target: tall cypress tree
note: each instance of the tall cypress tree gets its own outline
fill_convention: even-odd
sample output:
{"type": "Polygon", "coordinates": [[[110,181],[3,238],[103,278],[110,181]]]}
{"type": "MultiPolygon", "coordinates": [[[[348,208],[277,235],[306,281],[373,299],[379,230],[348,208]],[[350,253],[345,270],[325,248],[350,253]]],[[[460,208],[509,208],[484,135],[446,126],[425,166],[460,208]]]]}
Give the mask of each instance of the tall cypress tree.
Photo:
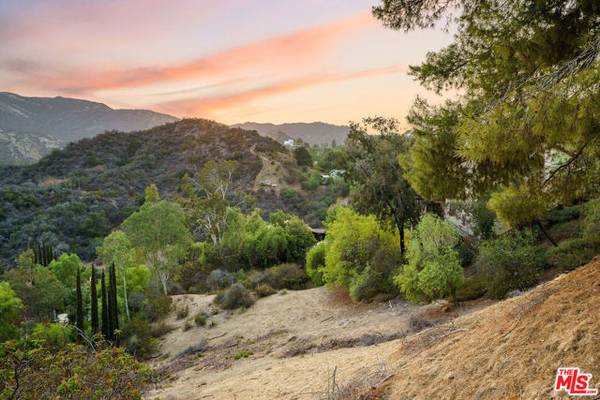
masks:
{"type": "Polygon", "coordinates": [[[101,289],[102,311],[102,333],[105,339],[110,339],[111,329],[110,324],[109,311],[107,291],[105,279],[105,274],[102,270],[101,277],[101,289]]]}
{"type": "Polygon", "coordinates": [[[80,333],[84,333],[84,317],[83,302],[81,286],[81,280],[80,269],[78,266],[76,277],[76,301],[77,305],[76,316],[76,323],[77,327],[80,331],[80,333]]]}
{"type": "Polygon", "coordinates": [[[97,291],[96,284],[97,286],[96,277],[96,269],[92,264],[91,277],[90,287],[91,305],[91,322],[92,334],[94,335],[98,333],[99,320],[98,319],[98,306],[97,291]]]}
{"type": "Polygon", "coordinates": [[[119,330],[118,311],[117,292],[116,275],[116,271],[114,263],[110,266],[110,281],[112,296],[112,308],[111,306],[113,312],[112,317],[113,318],[112,322],[113,330],[119,330]]]}

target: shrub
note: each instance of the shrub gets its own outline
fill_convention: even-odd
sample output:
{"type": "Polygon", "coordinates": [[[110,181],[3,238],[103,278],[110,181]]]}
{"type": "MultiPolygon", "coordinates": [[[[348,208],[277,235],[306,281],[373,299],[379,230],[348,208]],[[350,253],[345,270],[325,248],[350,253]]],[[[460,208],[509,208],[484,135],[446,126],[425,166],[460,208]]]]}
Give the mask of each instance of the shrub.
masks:
{"type": "Polygon", "coordinates": [[[240,284],[234,284],[228,289],[215,297],[215,303],[219,305],[221,308],[230,310],[240,308],[247,308],[254,304],[254,300],[249,290],[240,284]]]}
{"type": "Polygon", "coordinates": [[[178,320],[186,318],[189,314],[189,307],[187,304],[183,307],[181,307],[177,309],[176,317],[178,320]]]}
{"type": "Polygon", "coordinates": [[[163,336],[175,330],[175,326],[168,324],[164,322],[160,322],[152,325],[151,326],[150,334],[155,338],[158,338],[163,336]]]}
{"type": "Polygon", "coordinates": [[[71,342],[72,342],[75,337],[74,331],[72,327],[57,323],[46,324],[40,323],[36,324],[32,332],[32,338],[38,341],[42,341],[48,346],[55,349],[62,348],[71,342]]]}
{"type": "Polygon", "coordinates": [[[465,301],[477,299],[482,297],[486,294],[487,290],[486,277],[478,274],[466,279],[465,280],[463,286],[457,290],[456,295],[456,300],[461,301],[465,301]]]}
{"type": "Polygon", "coordinates": [[[583,226],[584,230],[584,237],[591,241],[595,241],[599,240],[600,236],[600,198],[589,201],[584,207],[584,222],[583,226]]]}
{"type": "Polygon", "coordinates": [[[243,350],[241,351],[240,351],[234,355],[234,359],[237,360],[244,358],[247,358],[253,355],[254,353],[251,351],[247,350],[243,350]]]}
{"type": "Polygon", "coordinates": [[[207,315],[205,312],[198,312],[194,318],[194,323],[195,321],[196,326],[204,326],[206,325],[208,316],[207,315]]]}
{"type": "Polygon", "coordinates": [[[193,326],[192,322],[190,320],[186,320],[182,328],[183,331],[185,332],[191,329],[193,326]]]}
{"type": "Polygon", "coordinates": [[[143,390],[152,380],[153,374],[151,369],[137,361],[120,347],[112,347],[92,352],[82,346],[70,344],[58,350],[35,341],[29,341],[25,339],[18,342],[12,341],[0,345],[0,396],[15,393],[20,400],[55,399],[100,399],[123,400],[141,400],[143,390]]]}
{"type": "Polygon", "coordinates": [[[269,285],[267,284],[258,284],[254,290],[255,294],[260,298],[267,297],[276,293],[277,291],[269,285]]]}
{"type": "Polygon", "coordinates": [[[323,281],[327,284],[335,286],[341,286],[353,291],[353,300],[357,301],[369,299],[380,293],[387,294],[393,294],[397,290],[393,283],[393,277],[396,272],[401,260],[398,236],[388,231],[384,230],[373,216],[362,216],[357,214],[349,208],[339,207],[332,211],[328,217],[327,228],[325,266],[322,270],[323,281]],[[368,289],[373,286],[374,290],[368,289]]]}
{"type": "Polygon", "coordinates": [[[151,321],[157,321],[165,317],[171,312],[172,308],[172,298],[161,293],[155,290],[148,290],[146,294],[145,313],[147,317],[151,321]]]}
{"type": "Polygon", "coordinates": [[[158,351],[159,341],[154,336],[154,332],[150,325],[146,320],[136,316],[126,323],[123,328],[121,336],[123,345],[129,353],[140,359],[148,358],[158,351]]]}
{"type": "Polygon", "coordinates": [[[562,270],[570,270],[587,263],[600,251],[600,246],[597,242],[579,238],[577,239],[566,240],[560,243],[559,246],[548,249],[546,253],[546,263],[550,266],[559,268],[562,270]]]}
{"type": "Polygon", "coordinates": [[[546,218],[547,222],[552,225],[566,222],[578,219],[581,213],[581,206],[571,206],[569,207],[559,207],[554,209],[549,212],[546,218]]]}
{"type": "Polygon", "coordinates": [[[254,277],[254,281],[255,285],[266,284],[277,290],[282,289],[291,289],[295,290],[302,289],[307,285],[308,278],[304,270],[301,266],[294,264],[280,264],[264,271],[258,274],[254,277]]]}
{"type": "Polygon", "coordinates": [[[460,237],[457,230],[449,223],[432,214],[425,214],[411,235],[407,254],[408,264],[404,266],[402,272],[395,278],[395,282],[407,299],[414,302],[428,301],[449,296],[455,297],[457,289],[462,286],[464,279],[459,253],[455,248],[459,241],[460,237]]]}
{"type": "Polygon", "coordinates": [[[17,337],[19,333],[19,324],[24,308],[21,300],[12,289],[8,282],[0,282],[0,342],[17,337]]]}
{"type": "Polygon", "coordinates": [[[212,271],[211,271],[207,279],[207,285],[209,289],[214,291],[217,290],[221,290],[226,288],[230,286],[235,283],[235,278],[231,273],[217,269],[212,271]]]}
{"type": "Polygon", "coordinates": [[[502,298],[510,291],[516,289],[523,290],[529,288],[537,282],[539,274],[540,254],[535,245],[535,238],[531,231],[512,232],[492,240],[482,241],[478,258],[476,264],[487,279],[487,293],[490,298],[502,298]]]}
{"type": "Polygon", "coordinates": [[[323,270],[325,266],[326,252],[326,242],[319,242],[309,250],[306,256],[306,272],[311,280],[315,285],[320,286],[324,284],[323,277],[323,270]]]}

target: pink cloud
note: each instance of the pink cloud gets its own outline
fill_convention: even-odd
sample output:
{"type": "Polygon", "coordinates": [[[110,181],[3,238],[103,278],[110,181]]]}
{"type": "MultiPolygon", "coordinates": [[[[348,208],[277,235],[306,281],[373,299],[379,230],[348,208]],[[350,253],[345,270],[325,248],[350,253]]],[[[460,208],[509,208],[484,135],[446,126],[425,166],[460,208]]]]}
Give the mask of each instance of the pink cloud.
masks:
{"type": "Polygon", "coordinates": [[[407,67],[397,65],[388,67],[368,69],[344,74],[340,73],[319,75],[288,79],[270,85],[266,85],[232,94],[197,99],[193,98],[180,100],[163,104],[158,106],[160,110],[178,115],[193,116],[209,116],[214,111],[229,108],[246,104],[258,99],[275,95],[286,93],[313,86],[332,83],[387,75],[406,72],[407,67]]]}
{"type": "MultiPolygon", "coordinates": [[[[351,18],[335,21],[279,36],[247,44],[176,65],[161,67],[144,67],[123,69],[117,68],[92,71],[66,70],[49,72],[43,69],[29,70],[21,78],[32,85],[69,94],[85,94],[101,90],[140,87],[157,84],[196,79],[212,79],[216,77],[249,71],[255,69],[263,74],[292,68],[298,69],[318,63],[321,59],[341,37],[355,31],[375,25],[376,22],[369,13],[362,13],[351,18]]],[[[5,61],[4,69],[11,67],[5,61]]],[[[11,72],[18,74],[19,71],[13,68],[11,72]]]]}

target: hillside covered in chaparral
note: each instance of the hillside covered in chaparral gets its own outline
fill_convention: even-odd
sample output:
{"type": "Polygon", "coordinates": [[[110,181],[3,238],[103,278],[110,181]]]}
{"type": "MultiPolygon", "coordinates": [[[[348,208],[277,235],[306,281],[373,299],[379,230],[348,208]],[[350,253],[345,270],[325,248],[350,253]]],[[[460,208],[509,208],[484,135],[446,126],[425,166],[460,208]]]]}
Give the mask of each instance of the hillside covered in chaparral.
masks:
{"type": "Polygon", "coordinates": [[[214,1],[202,0],[169,2],[133,0],[107,2],[4,0],[0,1],[0,200],[0,400],[535,400],[600,399],[600,2],[596,0],[494,0],[214,1]]]}

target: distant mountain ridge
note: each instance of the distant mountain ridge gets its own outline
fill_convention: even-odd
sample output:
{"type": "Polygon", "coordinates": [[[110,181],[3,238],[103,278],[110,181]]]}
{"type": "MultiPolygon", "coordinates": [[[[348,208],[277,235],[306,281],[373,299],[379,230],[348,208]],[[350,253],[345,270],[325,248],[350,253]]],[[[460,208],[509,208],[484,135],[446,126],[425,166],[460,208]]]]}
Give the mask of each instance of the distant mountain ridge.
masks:
{"type": "Polygon", "coordinates": [[[270,137],[281,142],[287,139],[300,139],[305,142],[312,145],[331,145],[334,140],[338,144],[343,144],[347,138],[350,128],[344,125],[335,125],[322,122],[302,123],[291,123],[277,124],[267,123],[245,122],[246,123],[236,124],[232,126],[248,130],[254,130],[264,136],[270,137]]]}
{"type": "Polygon", "coordinates": [[[167,123],[177,121],[176,117],[147,110],[134,110],[114,109],[102,103],[84,100],[60,97],[28,97],[6,92],[0,92],[0,129],[4,134],[0,136],[0,141],[10,147],[0,153],[0,164],[17,164],[37,161],[40,157],[49,153],[57,144],[61,147],[70,142],[92,137],[102,132],[114,130],[125,132],[144,130],[167,123]],[[11,133],[9,140],[6,133],[11,133]],[[45,142],[50,145],[45,147],[45,142]]]}

